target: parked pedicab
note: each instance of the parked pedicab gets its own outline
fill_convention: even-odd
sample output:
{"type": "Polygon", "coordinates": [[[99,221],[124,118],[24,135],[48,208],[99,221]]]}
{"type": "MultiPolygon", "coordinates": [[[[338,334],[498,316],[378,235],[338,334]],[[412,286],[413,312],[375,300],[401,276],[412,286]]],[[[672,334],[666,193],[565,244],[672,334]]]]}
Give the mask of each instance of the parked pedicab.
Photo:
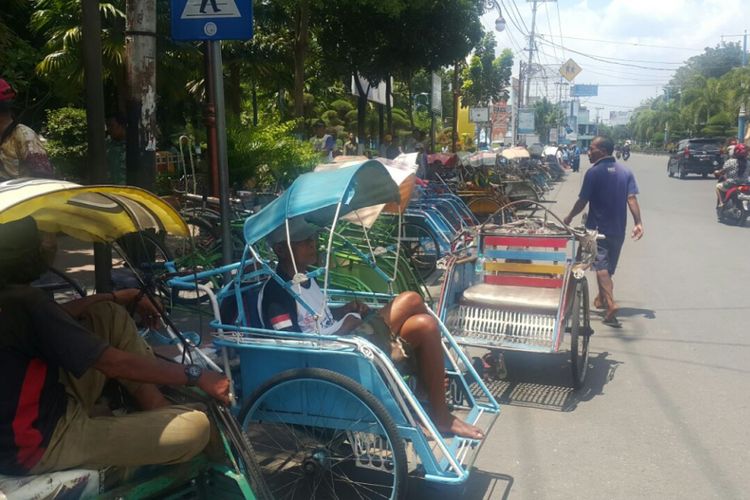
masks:
{"type": "MultiPolygon", "coordinates": [[[[202,401],[208,405],[210,416],[224,445],[225,459],[213,463],[203,454],[184,464],[169,466],[149,466],[127,472],[119,469],[91,470],[78,469],[23,477],[0,476],[0,498],[63,498],[67,499],[90,498],[200,498],[204,499],[227,498],[271,498],[260,475],[251,446],[228,410],[194,393],[174,394],[179,402],[202,401]]],[[[161,234],[167,233],[186,237],[189,233],[185,222],[171,206],[152,194],[139,188],[124,186],[82,186],[68,182],[40,179],[19,179],[0,183],[0,224],[31,216],[42,231],[67,235],[83,242],[111,244],[126,235],[161,234]]],[[[178,357],[184,361],[220,369],[209,357],[194,346],[200,339],[190,335],[183,335],[165,313],[160,332],[143,331],[147,339],[172,344],[182,353],[178,357]]],[[[60,292],[67,281],[73,291],[81,295],[85,292],[63,273],[57,273],[60,282],[49,288],[49,281],[39,284],[51,293],[60,292]]],[[[144,280],[142,269],[133,269],[132,275],[148,298],[153,300],[152,289],[144,280]]],[[[142,240],[146,251],[152,251],[147,237],[142,240]]],[[[128,261],[127,255],[123,254],[121,260],[128,261]]]]}
{"type": "MultiPolygon", "coordinates": [[[[227,374],[231,373],[243,428],[251,439],[268,486],[280,498],[403,498],[408,475],[420,476],[429,482],[458,485],[465,482],[483,441],[441,434],[432,422],[411,377],[399,373],[388,354],[372,343],[366,334],[340,335],[275,331],[262,324],[259,295],[266,280],[274,280],[293,296],[298,307],[319,318],[325,303],[335,305],[358,299],[377,309],[393,297],[386,293],[363,293],[331,288],[328,270],[332,259],[333,240],[342,219],[369,228],[360,210],[402,212],[409,200],[399,199],[398,187],[382,164],[375,160],[340,169],[302,175],[276,200],[246,221],[244,231],[247,245],[241,262],[215,272],[234,272],[233,281],[211,299],[217,314],[215,344],[221,348],[227,374]],[[300,268],[290,282],[283,280],[256,248],[272,231],[286,230],[301,222],[325,228],[326,244],[320,269],[309,271],[300,268]],[[306,302],[296,286],[317,276],[326,301],[317,306],[306,302]]],[[[449,400],[454,413],[468,423],[478,426],[486,435],[499,413],[499,407],[443,323],[438,322],[441,330],[449,400]]],[[[192,287],[208,273],[171,279],[172,286],[192,287]]]]}
{"type": "MultiPolygon", "coordinates": [[[[493,352],[505,350],[544,353],[556,353],[564,349],[566,337],[569,337],[573,387],[581,388],[587,373],[589,340],[593,331],[590,326],[588,285],[584,273],[596,256],[596,232],[568,227],[550,211],[537,203],[542,216],[528,217],[505,223],[493,216],[492,220],[499,223],[488,223],[478,227],[472,236],[474,244],[453,255],[449,261],[437,309],[440,318],[446,325],[457,342],[464,346],[487,349],[493,352]]],[[[525,201],[518,203],[529,204],[535,202],[525,201]]]]}

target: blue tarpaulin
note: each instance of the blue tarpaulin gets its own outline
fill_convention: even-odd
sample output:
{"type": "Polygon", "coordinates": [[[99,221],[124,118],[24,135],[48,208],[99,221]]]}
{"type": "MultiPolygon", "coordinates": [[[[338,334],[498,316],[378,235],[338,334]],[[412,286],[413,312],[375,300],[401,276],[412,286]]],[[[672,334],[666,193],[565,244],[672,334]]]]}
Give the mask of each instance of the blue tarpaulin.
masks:
{"type": "Polygon", "coordinates": [[[399,188],[383,164],[376,160],[369,160],[357,165],[334,170],[308,173],[301,176],[278,198],[265,207],[261,211],[247,219],[244,225],[245,242],[252,244],[263,238],[284,223],[285,219],[301,218],[306,222],[323,227],[330,225],[333,221],[338,203],[342,203],[340,217],[362,208],[399,201],[399,188]]]}

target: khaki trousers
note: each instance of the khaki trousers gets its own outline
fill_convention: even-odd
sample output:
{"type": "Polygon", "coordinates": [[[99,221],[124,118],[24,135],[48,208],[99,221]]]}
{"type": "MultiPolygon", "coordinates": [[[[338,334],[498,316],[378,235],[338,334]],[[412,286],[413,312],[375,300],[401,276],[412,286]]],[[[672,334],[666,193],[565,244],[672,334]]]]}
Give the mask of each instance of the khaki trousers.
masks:
{"type": "MultiPolygon", "coordinates": [[[[79,379],[61,369],[61,380],[69,396],[67,410],[56,426],[44,455],[32,470],[32,474],[75,468],[101,468],[107,466],[136,466],[154,464],[172,464],[187,461],[202,451],[208,442],[210,431],[209,420],[205,413],[190,406],[172,406],[156,410],[113,417],[89,417],[90,411],[101,394],[107,378],[100,372],[92,367],[79,379]]],[[[138,335],[134,324],[125,309],[111,302],[100,302],[89,308],[82,322],[89,330],[115,348],[143,355],[153,355],[150,349],[138,335]]],[[[142,385],[128,381],[119,381],[131,394],[142,385]]]]}

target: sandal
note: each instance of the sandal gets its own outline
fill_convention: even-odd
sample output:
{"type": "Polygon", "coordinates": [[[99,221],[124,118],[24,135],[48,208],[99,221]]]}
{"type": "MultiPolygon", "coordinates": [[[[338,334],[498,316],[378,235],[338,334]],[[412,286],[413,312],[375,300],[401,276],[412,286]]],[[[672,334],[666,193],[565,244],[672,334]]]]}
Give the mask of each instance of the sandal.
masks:
{"type": "Polygon", "coordinates": [[[617,316],[613,316],[609,317],[605,317],[602,322],[604,324],[613,328],[620,328],[623,326],[622,325],[616,317],[617,316]]]}

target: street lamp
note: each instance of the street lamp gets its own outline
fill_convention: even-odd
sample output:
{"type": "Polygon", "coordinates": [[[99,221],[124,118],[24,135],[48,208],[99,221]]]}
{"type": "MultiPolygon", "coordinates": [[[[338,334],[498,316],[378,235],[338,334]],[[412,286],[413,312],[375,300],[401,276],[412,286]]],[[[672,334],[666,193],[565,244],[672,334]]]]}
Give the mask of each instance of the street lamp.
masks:
{"type": "Polygon", "coordinates": [[[487,8],[493,8],[493,7],[497,9],[499,13],[499,17],[495,21],[495,27],[496,31],[501,32],[505,30],[506,26],[506,22],[502,15],[501,9],[499,5],[496,0],[487,0],[486,4],[487,8]]]}

